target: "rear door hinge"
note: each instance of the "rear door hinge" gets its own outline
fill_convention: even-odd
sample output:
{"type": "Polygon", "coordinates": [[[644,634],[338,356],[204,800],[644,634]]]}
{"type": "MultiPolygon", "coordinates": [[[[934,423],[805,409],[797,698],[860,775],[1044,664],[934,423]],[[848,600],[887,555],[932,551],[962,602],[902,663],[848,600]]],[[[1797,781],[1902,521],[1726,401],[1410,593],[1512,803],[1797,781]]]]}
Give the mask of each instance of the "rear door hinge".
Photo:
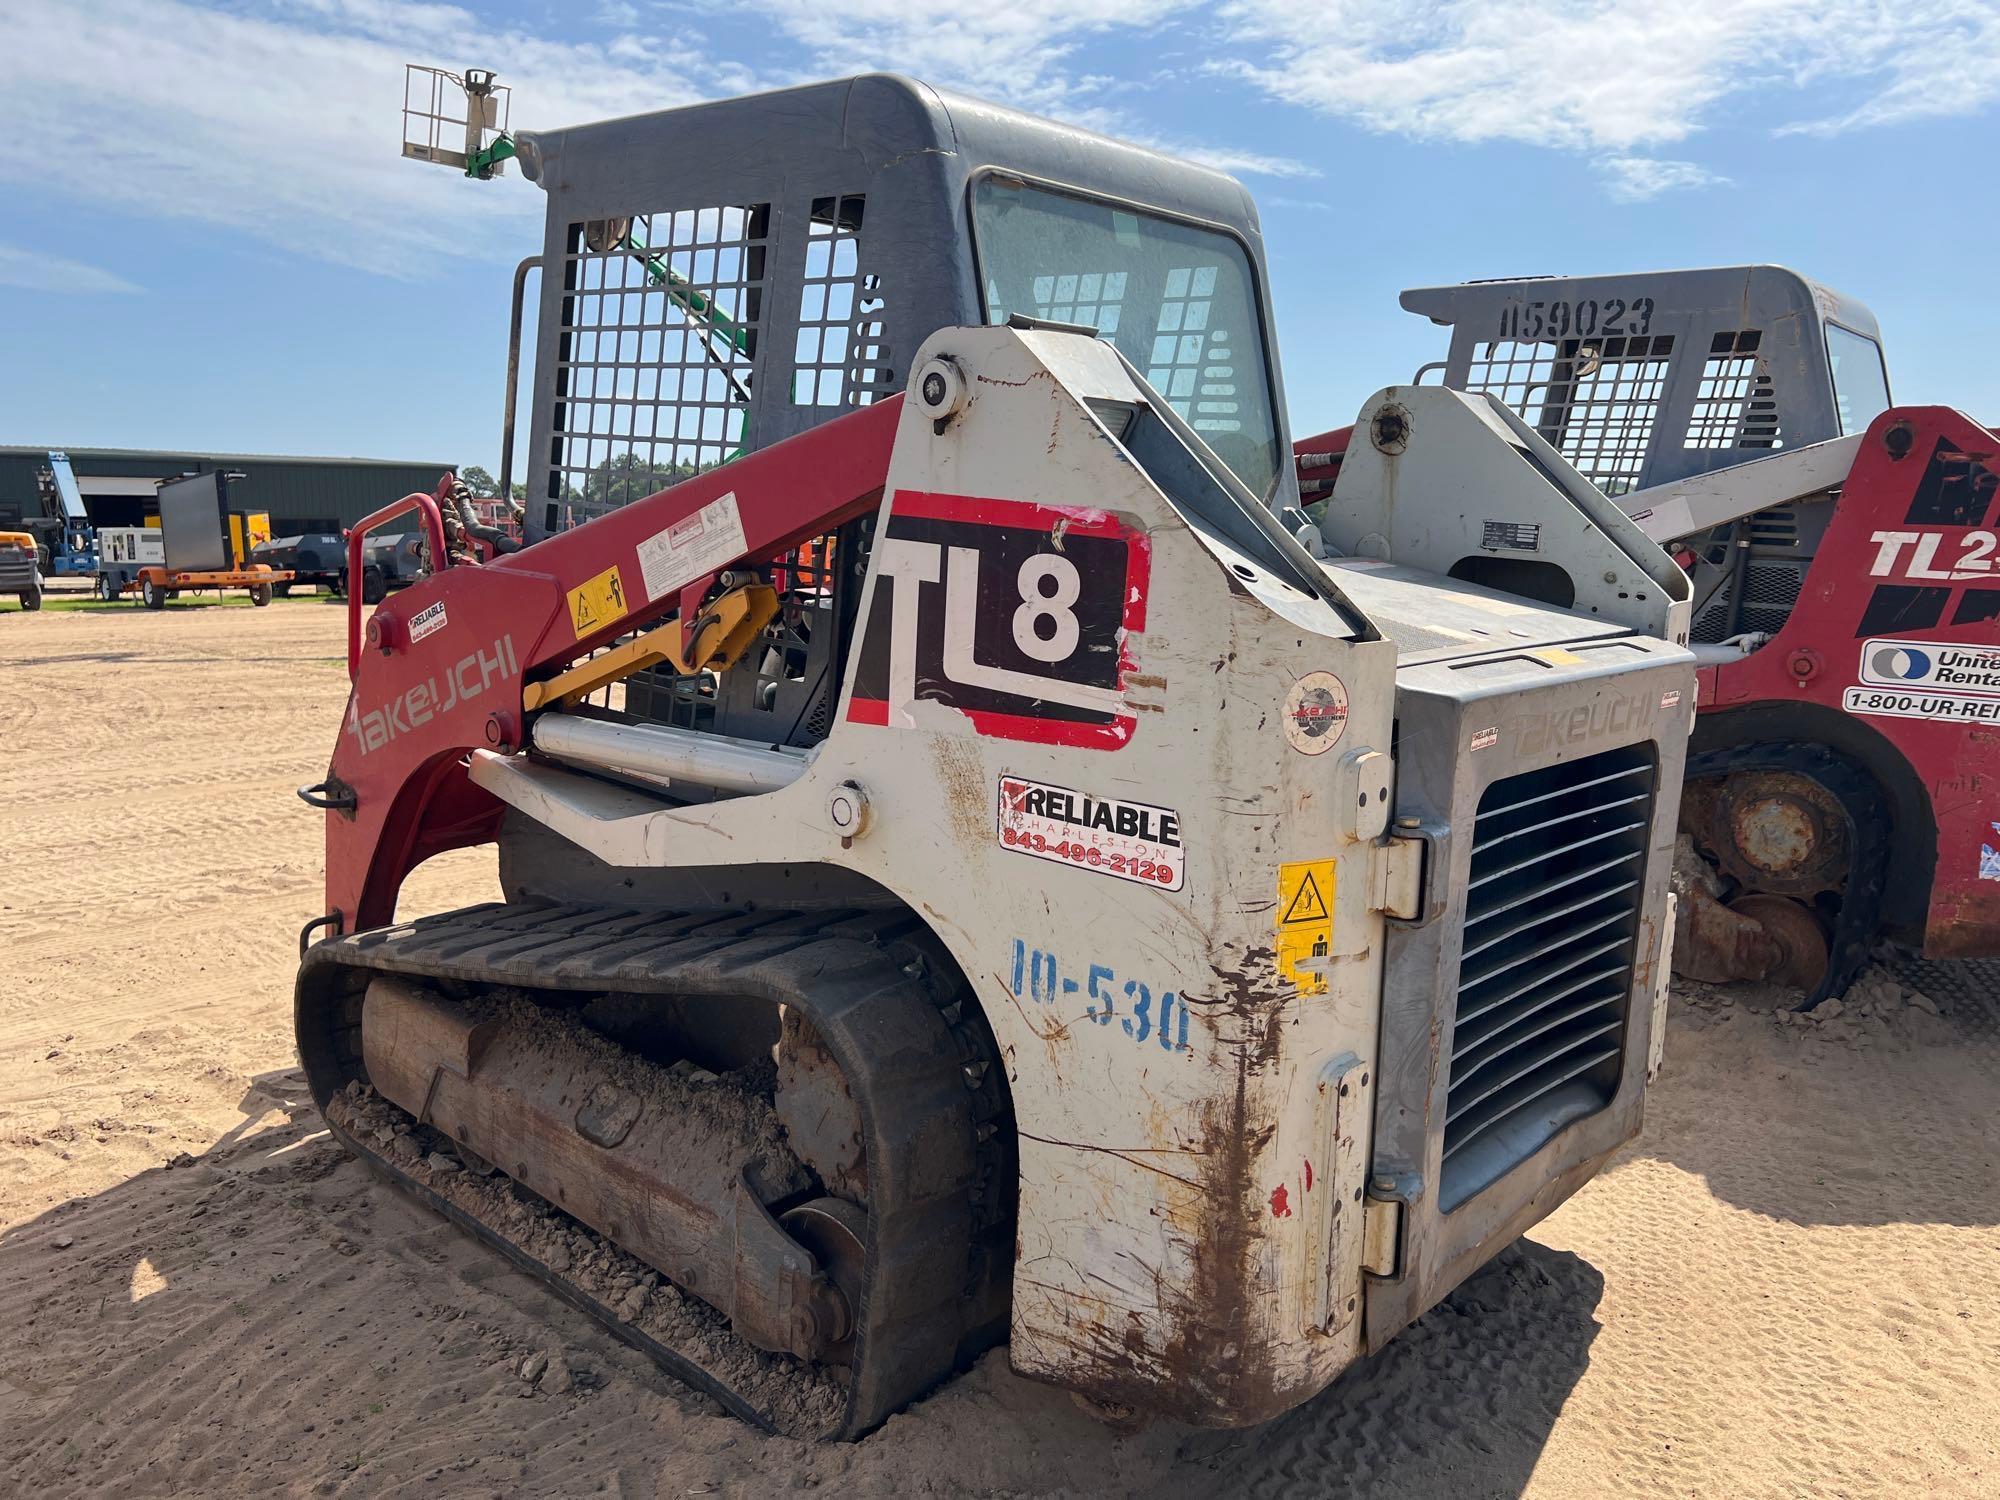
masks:
{"type": "Polygon", "coordinates": [[[1389,916],[1408,920],[1417,918],[1422,911],[1425,840],[1418,838],[1392,837],[1373,844],[1369,908],[1389,916]]]}
{"type": "Polygon", "coordinates": [[[1403,1206],[1400,1201],[1371,1196],[1364,1201],[1361,1268],[1368,1275],[1392,1279],[1398,1274],[1400,1231],[1403,1206]]]}

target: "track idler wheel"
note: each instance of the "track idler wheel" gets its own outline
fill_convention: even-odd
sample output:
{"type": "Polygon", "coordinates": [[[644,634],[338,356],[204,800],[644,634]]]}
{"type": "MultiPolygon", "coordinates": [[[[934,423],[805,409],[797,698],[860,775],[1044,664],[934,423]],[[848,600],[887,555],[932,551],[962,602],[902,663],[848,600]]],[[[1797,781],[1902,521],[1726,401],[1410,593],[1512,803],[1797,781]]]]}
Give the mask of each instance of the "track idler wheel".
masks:
{"type": "MultiPolygon", "coordinates": [[[[841,1198],[821,1197],[790,1209],[779,1218],[780,1226],[794,1239],[811,1251],[840,1295],[839,1310],[844,1314],[858,1306],[865,1280],[866,1264],[867,1215],[859,1207],[841,1198]]],[[[853,1353],[853,1321],[850,1315],[838,1328],[828,1328],[821,1359],[828,1363],[847,1364],[853,1353]]]]}
{"type": "Polygon", "coordinates": [[[1761,932],[1765,957],[1765,971],[1758,977],[1813,992],[1826,977],[1829,950],[1825,931],[1813,912],[1797,900],[1770,894],[1751,894],[1737,898],[1727,909],[1734,915],[1756,923],[1761,932]]]}

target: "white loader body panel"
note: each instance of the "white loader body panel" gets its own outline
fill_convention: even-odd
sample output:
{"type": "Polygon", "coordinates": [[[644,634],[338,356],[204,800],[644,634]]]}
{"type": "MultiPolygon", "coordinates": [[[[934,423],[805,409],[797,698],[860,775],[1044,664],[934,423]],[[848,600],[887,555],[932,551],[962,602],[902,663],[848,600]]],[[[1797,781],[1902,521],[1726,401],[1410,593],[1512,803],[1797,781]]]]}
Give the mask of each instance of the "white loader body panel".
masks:
{"type": "MultiPolygon", "coordinates": [[[[1021,1152],[1011,1360],[1023,1372],[1195,1422],[1235,1425],[1271,1417],[1328,1384],[1364,1347],[1363,1229],[1381,1039],[1385,916],[1410,884],[1412,844],[1389,838],[1399,654],[1297,549],[1261,547],[1186,503],[1190,487],[1220,482],[1193,469],[1172,480],[1134,457],[1145,423],[1168,421],[1111,348],[1076,335],[991,328],[940,332],[912,365],[946,356],[963,380],[963,400],[943,419],[906,399],[875,535],[854,653],[836,721],[802,773],[780,789],[681,806],[524,756],[474,755],[475,782],[612,867],[827,863],[865,875],[930,923],[976,989],[1007,1068],[1021,1152]]],[[[1630,1043],[1644,1062],[1648,1029],[1638,1016],[1630,1043]]]]}

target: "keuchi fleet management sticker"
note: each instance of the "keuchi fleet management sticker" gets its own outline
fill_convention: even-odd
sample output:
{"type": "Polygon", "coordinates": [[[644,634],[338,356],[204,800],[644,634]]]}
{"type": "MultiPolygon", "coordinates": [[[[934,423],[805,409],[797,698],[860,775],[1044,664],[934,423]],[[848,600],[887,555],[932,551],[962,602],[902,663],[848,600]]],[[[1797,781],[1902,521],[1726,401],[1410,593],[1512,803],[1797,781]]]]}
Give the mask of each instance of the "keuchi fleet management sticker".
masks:
{"type": "Polygon", "coordinates": [[[1167,890],[1180,890],[1184,880],[1184,858],[1179,815],[1172,809],[1143,803],[1091,796],[1066,787],[1003,774],[998,783],[997,835],[1004,849],[1167,890]]]}
{"type": "Polygon", "coordinates": [[[1308,755],[1318,755],[1334,747],[1344,732],[1349,710],[1348,694],[1342,681],[1331,672],[1313,671],[1298,679],[1287,694],[1283,718],[1286,737],[1294,748],[1308,755]]]}

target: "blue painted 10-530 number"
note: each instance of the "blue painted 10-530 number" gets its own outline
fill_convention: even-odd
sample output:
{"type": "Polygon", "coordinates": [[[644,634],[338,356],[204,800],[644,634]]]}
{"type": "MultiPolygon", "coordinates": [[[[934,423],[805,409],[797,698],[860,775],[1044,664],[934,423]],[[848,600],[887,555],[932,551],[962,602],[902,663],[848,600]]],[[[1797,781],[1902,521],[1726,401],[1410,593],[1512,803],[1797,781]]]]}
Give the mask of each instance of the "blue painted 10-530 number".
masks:
{"type": "Polygon", "coordinates": [[[1012,944],[1011,987],[1013,994],[1045,1004],[1082,992],[1086,999],[1086,1015],[1097,1024],[1108,1027],[1115,1017],[1125,1035],[1141,1045],[1153,1038],[1164,1051],[1186,1051],[1189,1026],[1186,1005],[1171,989],[1156,994],[1143,980],[1129,979],[1120,982],[1111,967],[1093,962],[1086,967],[1083,979],[1062,975],[1055,954],[1031,948],[1018,937],[1012,944]]]}

